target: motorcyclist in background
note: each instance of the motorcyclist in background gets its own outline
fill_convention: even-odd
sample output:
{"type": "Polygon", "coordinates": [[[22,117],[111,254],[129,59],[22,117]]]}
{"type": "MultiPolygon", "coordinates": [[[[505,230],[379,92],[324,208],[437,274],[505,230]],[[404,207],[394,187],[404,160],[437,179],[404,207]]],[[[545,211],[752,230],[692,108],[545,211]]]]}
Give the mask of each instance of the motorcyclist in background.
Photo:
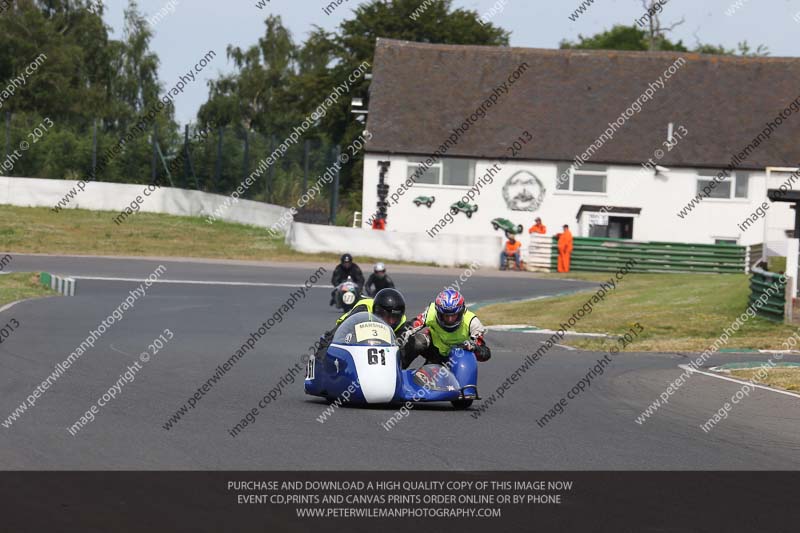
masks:
{"type": "Polygon", "coordinates": [[[376,295],[381,290],[387,288],[394,288],[395,286],[394,282],[386,273],[386,268],[384,264],[379,262],[374,267],[374,271],[367,280],[365,286],[366,293],[371,296],[376,295]]]}
{"type": "Polygon", "coordinates": [[[333,306],[336,302],[336,288],[349,277],[358,285],[360,291],[362,291],[365,282],[363,274],[359,266],[353,262],[352,254],[346,253],[341,256],[340,263],[335,269],[332,276],[332,284],[334,288],[332,292],[329,305],[333,306]]]}
{"type": "Polygon", "coordinates": [[[455,289],[446,289],[439,294],[432,304],[412,322],[412,329],[408,330],[408,339],[404,340],[401,350],[402,365],[404,369],[409,367],[416,357],[420,355],[426,359],[426,364],[446,364],[451,347],[459,346],[474,353],[478,361],[484,362],[490,359],[491,352],[484,339],[485,328],[475,314],[467,309],[463,296],[455,289]]]}
{"type": "Polygon", "coordinates": [[[356,303],[352,309],[337,319],[336,327],[324,334],[320,339],[320,346],[317,350],[315,356],[319,359],[324,356],[338,326],[352,315],[362,312],[369,312],[386,322],[394,331],[398,339],[407,337],[406,332],[411,330],[413,326],[411,322],[407,321],[405,313],[406,306],[404,298],[400,292],[392,288],[387,288],[379,291],[374,298],[363,298],[356,303]]]}

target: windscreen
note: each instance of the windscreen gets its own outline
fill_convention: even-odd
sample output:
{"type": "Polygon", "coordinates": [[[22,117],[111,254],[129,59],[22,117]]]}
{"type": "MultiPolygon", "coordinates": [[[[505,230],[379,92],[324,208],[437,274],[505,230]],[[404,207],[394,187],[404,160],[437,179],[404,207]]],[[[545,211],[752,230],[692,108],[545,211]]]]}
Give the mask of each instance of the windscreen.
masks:
{"type": "Polygon", "coordinates": [[[424,388],[431,391],[445,391],[460,390],[460,385],[454,375],[444,366],[432,364],[428,364],[418,369],[414,374],[414,379],[415,383],[424,388]]]}
{"type": "Polygon", "coordinates": [[[367,312],[361,312],[355,314],[347,319],[336,329],[332,344],[349,345],[386,346],[391,346],[395,345],[396,341],[394,333],[390,327],[382,320],[375,315],[367,312]]]}

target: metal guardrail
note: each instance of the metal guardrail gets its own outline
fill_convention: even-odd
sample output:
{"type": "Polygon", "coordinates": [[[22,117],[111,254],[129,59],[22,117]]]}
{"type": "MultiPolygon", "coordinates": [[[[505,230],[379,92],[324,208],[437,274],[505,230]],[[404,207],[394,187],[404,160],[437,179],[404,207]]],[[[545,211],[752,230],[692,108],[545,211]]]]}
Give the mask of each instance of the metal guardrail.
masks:
{"type": "Polygon", "coordinates": [[[750,288],[749,305],[753,306],[754,303],[765,296],[767,296],[766,303],[760,307],[754,306],[757,315],[774,321],[778,321],[782,322],[784,319],[786,304],[785,294],[786,290],[786,282],[781,280],[781,275],[765,271],[756,267],[752,269],[752,275],[750,281],[750,288]]]}

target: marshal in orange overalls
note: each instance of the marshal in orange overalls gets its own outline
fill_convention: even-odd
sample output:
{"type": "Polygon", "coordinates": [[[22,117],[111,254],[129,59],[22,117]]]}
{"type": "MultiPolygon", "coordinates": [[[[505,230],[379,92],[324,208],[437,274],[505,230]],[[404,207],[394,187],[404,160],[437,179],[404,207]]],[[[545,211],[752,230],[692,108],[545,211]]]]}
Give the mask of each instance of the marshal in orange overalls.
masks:
{"type": "Polygon", "coordinates": [[[535,218],[535,224],[529,228],[529,233],[531,234],[535,233],[540,234],[546,234],[546,226],[542,223],[541,218],[535,218]]]}
{"type": "Polygon", "coordinates": [[[570,260],[573,247],[573,237],[567,225],[565,225],[563,231],[558,238],[558,249],[559,253],[558,262],[558,272],[563,272],[565,273],[570,271],[570,260]]]}

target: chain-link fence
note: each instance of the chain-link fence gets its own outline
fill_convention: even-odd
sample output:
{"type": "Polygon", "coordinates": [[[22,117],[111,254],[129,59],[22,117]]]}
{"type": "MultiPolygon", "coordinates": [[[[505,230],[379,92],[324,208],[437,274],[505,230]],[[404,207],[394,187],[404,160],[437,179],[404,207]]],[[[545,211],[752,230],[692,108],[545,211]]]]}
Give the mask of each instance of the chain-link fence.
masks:
{"type": "MultiPolygon", "coordinates": [[[[137,133],[133,125],[108,127],[99,120],[77,127],[73,124],[65,128],[49,118],[28,113],[3,113],[2,118],[3,158],[0,162],[0,175],[22,177],[79,180],[94,175],[96,181],[146,184],[156,180],[165,185],[226,195],[232,193],[286,138],[289,132],[260,133],[233,126],[201,128],[196,125],[186,125],[182,132],[166,131],[156,121],[137,133]]],[[[288,150],[261,174],[256,182],[242,197],[247,199],[292,207],[308,188],[334,161],[338,148],[324,139],[309,137],[289,146],[288,150]]],[[[335,199],[333,182],[298,213],[297,220],[326,224],[334,218],[331,213],[335,199]]]]}

